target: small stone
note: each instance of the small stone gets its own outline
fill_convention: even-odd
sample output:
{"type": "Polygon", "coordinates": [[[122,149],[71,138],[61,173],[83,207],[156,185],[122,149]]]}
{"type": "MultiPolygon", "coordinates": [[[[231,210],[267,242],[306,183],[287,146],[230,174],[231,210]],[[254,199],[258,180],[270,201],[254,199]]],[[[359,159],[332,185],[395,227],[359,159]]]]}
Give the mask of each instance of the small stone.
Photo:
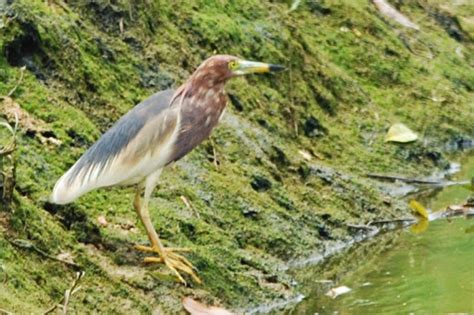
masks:
{"type": "Polygon", "coordinates": [[[272,183],[266,178],[262,176],[258,175],[255,175],[252,180],[251,183],[252,188],[256,191],[259,192],[264,192],[268,190],[272,187],[272,183]]]}
{"type": "Polygon", "coordinates": [[[105,217],[106,216],[100,215],[97,219],[98,224],[103,227],[106,227],[108,224],[108,222],[105,217]]]}
{"type": "Polygon", "coordinates": [[[303,129],[306,136],[311,138],[320,137],[321,137],[327,134],[327,129],[321,124],[319,120],[312,116],[310,116],[305,121],[303,129]]]}

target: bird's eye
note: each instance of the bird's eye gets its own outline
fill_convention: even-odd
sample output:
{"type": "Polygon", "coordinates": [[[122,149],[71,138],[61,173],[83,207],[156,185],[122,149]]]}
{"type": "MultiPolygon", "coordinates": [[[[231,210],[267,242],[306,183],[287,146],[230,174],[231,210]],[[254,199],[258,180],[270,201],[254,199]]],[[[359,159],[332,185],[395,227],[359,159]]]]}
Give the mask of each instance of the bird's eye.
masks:
{"type": "Polygon", "coordinates": [[[230,61],[228,65],[228,66],[230,70],[234,70],[236,69],[238,65],[236,61],[230,61]]]}

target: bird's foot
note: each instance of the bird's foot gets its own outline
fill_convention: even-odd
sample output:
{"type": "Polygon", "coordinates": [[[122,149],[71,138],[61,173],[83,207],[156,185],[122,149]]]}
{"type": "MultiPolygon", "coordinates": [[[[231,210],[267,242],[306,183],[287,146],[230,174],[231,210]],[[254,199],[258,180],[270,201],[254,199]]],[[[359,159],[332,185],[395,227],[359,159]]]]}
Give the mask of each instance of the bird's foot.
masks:
{"type": "Polygon", "coordinates": [[[179,272],[187,273],[196,283],[200,284],[201,281],[194,271],[194,267],[186,258],[180,255],[175,252],[188,252],[191,250],[188,248],[163,248],[162,252],[158,248],[139,245],[134,246],[137,250],[152,253],[156,253],[161,257],[148,257],[144,258],[144,263],[163,263],[174,272],[180,282],[186,285],[186,282],[179,272]]]}

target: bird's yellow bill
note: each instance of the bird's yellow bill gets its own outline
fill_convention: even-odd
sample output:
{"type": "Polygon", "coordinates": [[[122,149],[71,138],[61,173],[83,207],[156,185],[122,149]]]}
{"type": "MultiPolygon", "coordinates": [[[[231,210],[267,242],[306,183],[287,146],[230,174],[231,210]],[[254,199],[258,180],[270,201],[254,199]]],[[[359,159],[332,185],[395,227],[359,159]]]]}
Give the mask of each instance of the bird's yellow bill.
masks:
{"type": "Polygon", "coordinates": [[[281,71],[285,69],[284,67],[280,65],[270,64],[259,62],[250,61],[244,60],[240,60],[242,61],[238,61],[238,64],[234,72],[237,75],[241,75],[255,73],[261,73],[276,72],[281,71]]]}

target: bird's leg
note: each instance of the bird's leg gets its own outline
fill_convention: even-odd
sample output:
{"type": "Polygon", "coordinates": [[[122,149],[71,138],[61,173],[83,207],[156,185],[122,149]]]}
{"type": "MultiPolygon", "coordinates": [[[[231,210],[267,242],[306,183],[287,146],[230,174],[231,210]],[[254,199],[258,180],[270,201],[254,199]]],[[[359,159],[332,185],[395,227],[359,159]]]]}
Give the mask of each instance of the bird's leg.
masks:
{"type": "Polygon", "coordinates": [[[138,214],[141,220],[144,225],[149,239],[151,243],[151,246],[135,245],[136,249],[141,251],[153,253],[167,251],[173,251],[177,252],[180,251],[184,252],[188,252],[191,250],[188,248],[165,248],[162,243],[151,222],[148,211],[148,204],[147,200],[142,208],[141,188],[137,190],[134,200],[134,207],[138,214]]]}
{"type": "Polygon", "coordinates": [[[149,215],[148,206],[150,196],[154,186],[151,189],[147,179],[147,184],[145,188],[144,199],[141,198],[141,189],[138,189],[136,195],[135,194],[134,206],[146,230],[149,239],[151,243],[151,247],[137,245],[136,249],[141,251],[157,253],[160,257],[145,257],[144,262],[150,263],[163,263],[171,269],[182,283],[187,284],[179,272],[188,273],[198,284],[202,281],[198,278],[193,269],[193,265],[184,257],[176,253],[179,251],[188,251],[188,249],[178,248],[165,248],[161,242],[153,226],[149,215]]]}

